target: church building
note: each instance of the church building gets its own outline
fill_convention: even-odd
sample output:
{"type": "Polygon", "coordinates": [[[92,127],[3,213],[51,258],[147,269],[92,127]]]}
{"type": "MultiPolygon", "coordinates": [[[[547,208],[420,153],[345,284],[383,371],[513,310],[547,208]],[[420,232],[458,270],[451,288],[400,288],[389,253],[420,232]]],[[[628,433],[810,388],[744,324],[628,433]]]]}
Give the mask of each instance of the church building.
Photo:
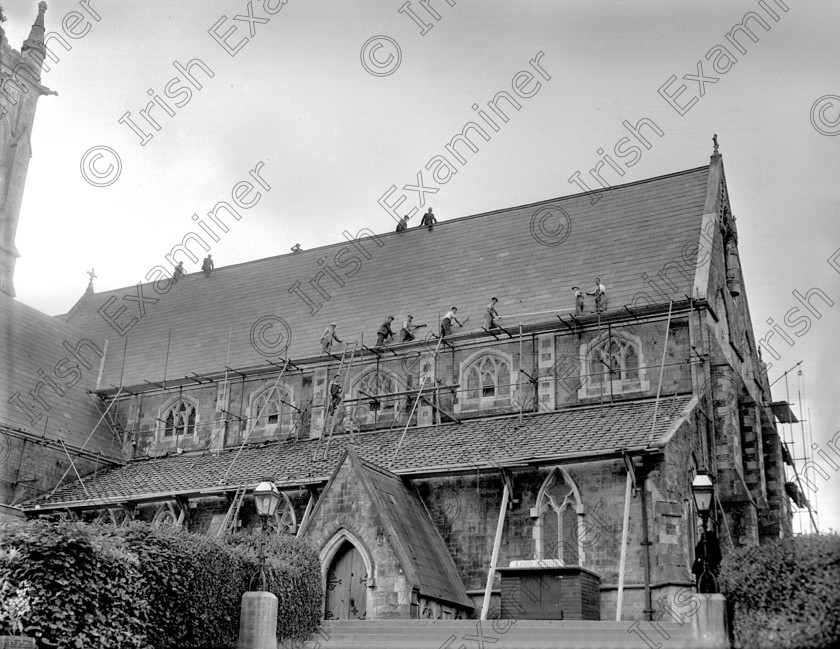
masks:
{"type": "MultiPolygon", "coordinates": [[[[766,371],[755,340],[739,257],[736,222],[717,142],[709,164],[592,193],[561,197],[383,234],[365,228],[349,241],[291,253],[103,292],[89,289],[68,313],[51,319],[13,300],[14,236],[25,169],[36,94],[29,92],[2,121],[3,228],[0,240],[4,348],[1,423],[8,455],[0,470],[5,484],[33,478],[32,490],[4,488],[28,516],[58,516],[120,524],[132,518],[215,536],[258,525],[252,490],[266,477],[274,481],[283,496],[270,533],[296,535],[311,542],[321,557],[326,619],[459,618],[612,619],[645,620],[695,585],[691,569],[702,527],[691,492],[696,475],[709,474],[715,487],[709,523],[725,552],[792,534],[782,452],[766,371]],[[377,332],[390,315],[395,336],[377,344],[377,332]],[[410,314],[418,328],[402,343],[402,325],[410,314]],[[443,336],[440,322],[453,311],[451,334],[443,336]],[[5,156],[18,141],[20,161],[5,156]],[[498,317],[485,317],[494,296],[498,317]]],[[[43,10],[20,55],[2,44],[3,73],[30,48],[43,48],[43,10]]],[[[188,263],[187,242],[172,257],[188,263]]]]}

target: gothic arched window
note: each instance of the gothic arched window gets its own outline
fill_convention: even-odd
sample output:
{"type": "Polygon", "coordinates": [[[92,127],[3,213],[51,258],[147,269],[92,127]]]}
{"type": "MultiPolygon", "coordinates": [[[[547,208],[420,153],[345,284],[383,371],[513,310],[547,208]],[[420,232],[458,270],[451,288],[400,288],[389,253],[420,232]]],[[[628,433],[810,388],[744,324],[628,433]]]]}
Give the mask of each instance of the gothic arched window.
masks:
{"type": "Polygon", "coordinates": [[[189,401],[181,399],[172,404],[164,413],[162,418],[163,422],[163,438],[178,437],[189,435],[194,435],[196,431],[196,422],[197,414],[195,405],[189,401]]]}
{"type": "Polygon", "coordinates": [[[536,558],[541,560],[552,559],[559,559],[566,565],[581,565],[581,543],[578,519],[582,509],[577,488],[567,473],[562,468],[555,468],[544,482],[537,499],[537,505],[532,511],[532,515],[536,520],[534,531],[534,536],[536,543],[536,558]]]}
{"type": "Polygon", "coordinates": [[[283,500],[277,508],[275,515],[266,521],[266,529],[279,535],[294,535],[297,530],[297,519],[293,504],[289,498],[285,493],[281,493],[283,500]]]}
{"type": "Polygon", "coordinates": [[[461,396],[455,410],[464,410],[507,406],[514,391],[511,378],[511,362],[509,356],[494,352],[479,352],[472,357],[466,360],[462,366],[461,373],[461,396]]]}
{"type": "Polygon", "coordinates": [[[645,378],[644,360],[640,341],[638,337],[626,333],[605,331],[587,344],[581,345],[581,387],[577,396],[584,398],[606,395],[645,391],[649,389],[649,383],[645,378]]]}
{"type": "Polygon", "coordinates": [[[396,376],[390,373],[374,370],[365,373],[356,382],[351,392],[354,398],[366,400],[356,402],[352,410],[351,416],[358,425],[370,424],[383,419],[392,419],[399,416],[401,404],[405,398],[401,396],[387,396],[404,390],[396,376]]]}
{"type": "Polygon", "coordinates": [[[290,432],[293,424],[292,409],[292,398],[288,391],[282,386],[273,385],[252,396],[250,412],[251,435],[266,436],[271,436],[279,434],[286,435],[290,432]]]}

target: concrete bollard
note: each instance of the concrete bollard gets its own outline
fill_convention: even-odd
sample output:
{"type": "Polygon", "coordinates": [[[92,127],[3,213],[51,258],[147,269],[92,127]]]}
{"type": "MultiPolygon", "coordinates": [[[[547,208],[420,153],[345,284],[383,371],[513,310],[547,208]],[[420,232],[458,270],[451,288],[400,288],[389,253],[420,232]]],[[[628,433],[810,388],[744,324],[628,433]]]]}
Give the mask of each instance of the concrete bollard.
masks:
{"type": "Polygon", "coordinates": [[[701,605],[693,617],[694,634],[700,643],[696,646],[705,649],[730,649],[726,604],[726,598],[720,594],[712,594],[710,595],[701,595],[701,597],[708,597],[701,605]]]}
{"type": "Polygon", "coordinates": [[[243,594],[241,604],[240,627],[237,645],[237,649],[277,649],[276,633],[277,629],[277,615],[278,601],[276,596],[270,592],[258,591],[250,591],[243,594]]]}

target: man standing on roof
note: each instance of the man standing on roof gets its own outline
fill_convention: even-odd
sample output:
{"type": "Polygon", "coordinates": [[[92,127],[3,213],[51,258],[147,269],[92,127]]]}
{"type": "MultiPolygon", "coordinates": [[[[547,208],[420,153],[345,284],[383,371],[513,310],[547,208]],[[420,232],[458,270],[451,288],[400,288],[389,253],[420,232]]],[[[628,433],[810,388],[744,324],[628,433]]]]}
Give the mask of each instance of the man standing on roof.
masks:
{"type": "Polygon", "coordinates": [[[433,226],[437,221],[437,220],[433,213],[432,207],[429,207],[427,212],[423,216],[421,220],[420,227],[424,226],[428,226],[428,230],[432,231],[433,226]]]}
{"type": "Polygon", "coordinates": [[[606,293],[605,286],[601,283],[599,278],[595,277],[596,290],[593,292],[587,292],[587,295],[591,295],[595,296],[595,301],[596,313],[600,313],[606,310],[606,293]]]}
{"type": "Polygon", "coordinates": [[[173,272],[173,280],[177,281],[186,274],[183,266],[183,262],[179,261],[175,268],[173,272]]]}
{"type": "Polygon", "coordinates": [[[320,340],[321,346],[321,353],[329,355],[331,351],[333,339],[339,343],[344,342],[336,336],[336,323],[332,322],[325,330],[320,340]]]}
{"type": "Polygon", "coordinates": [[[419,328],[427,326],[426,324],[418,325],[413,324],[413,315],[408,315],[400,332],[400,341],[401,343],[413,341],[415,338],[413,331],[419,328]]]}
{"type": "Polygon", "coordinates": [[[494,319],[500,317],[495,308],[495,306],[498,301],[497,297],[492,297],[485,314],[484,323],[484,328],[488,330],[498,327],[494,319]]]}
{"type": "Polygon", "coordinates": [[[462,323],[458,321],[455,315],[458,309],[453,306],[451,310],[445,315],[441,322],[440,329],[440,334],[442,338],[451,335],[451,327],[453,321],[462,327],[462,323]]]}
{"type": "Polygon", "coordinates": [[[340,376],[336,375],[330,385],[329,391],[331,401],[328,410],[329,415],[333,414],[341,401],[343,391],[340,380],[340,376]]]}
{"type": "Polygon", "coordinates": [[[574,291],[575,301],[575,315],[580,316],[584,315],[584,307],[585,299],[578,286],[573,286],[572,289],[574,291]]]}
{"type": "Polygon", "coordinates": [[[214,264],[212,259],[212,255],[208,254],[208,256],[203,260],[202,269],[204,272],[206,277],[210,277],[211,273],[214,268],[214,264]]]}
{"type": "Polygon", "coordinates": [[[375,346],[377,347],[383,347],[385,343],[386,339],[393,338],[394,334],[390,327],[390,323],[393,322],[394,318],[393,316],[389,316],[386,320],[380,327],[377,331],[378,340],[375,346]]]}
{"type": "Polygon", "coordinates": [[[400,219],[397,224],[396,228],[396,232],[404,232],[407,228],[407,222],[410,217],[409,215],[406,215],[400,219]]]}

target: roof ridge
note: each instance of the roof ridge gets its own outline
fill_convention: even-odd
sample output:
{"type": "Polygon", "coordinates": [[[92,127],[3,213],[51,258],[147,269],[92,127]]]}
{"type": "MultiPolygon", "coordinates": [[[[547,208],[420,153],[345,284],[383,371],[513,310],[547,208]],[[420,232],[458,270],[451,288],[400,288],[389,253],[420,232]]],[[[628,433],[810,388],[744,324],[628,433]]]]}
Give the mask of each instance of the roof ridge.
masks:
{"type": "MultiPolygon", "coordinates": [[[[708,169],[710,164],[662,175],[596,189],[590,191],[553,197],[519,205],[511,205],[498,209],[441,220],[436,223],[435,227],[445,226],[450,223],[460,222],[492,216],[515,210],[519,210],[560,201],[572,200],[586,196],[605,193],[691,174],[708,169]]],[[[303,258],[317,252],[320,256],[324,251],[337,247],[348,245],[362,236],[356,239],[347,239],[306,249],[302,249],[297,253],[291,252],[239,262],[234,264],[214,268],[214,274],[230,269],[284,258],[297,257],[303,258]]],[[[412,226],[405,232],[391,231],[376,233],[369,227],[363,226],[356,234],[362,233],[366,230],[373,234],[364,237],[385,237],[404,236],[412,231],[421,229],[421,226],[412,226]]],[[[136,285],[131,285],[94,293],[98,296],[121,292],[136,285]]],[[[199,270],[182,276],[181,281],[191,276],[199,276],[199,270]]],[[[72,309],[66,313],[61,315],[69,316],[72,309]]],[[[153,282],[140,282],[145,285],[153,282]]]]}

